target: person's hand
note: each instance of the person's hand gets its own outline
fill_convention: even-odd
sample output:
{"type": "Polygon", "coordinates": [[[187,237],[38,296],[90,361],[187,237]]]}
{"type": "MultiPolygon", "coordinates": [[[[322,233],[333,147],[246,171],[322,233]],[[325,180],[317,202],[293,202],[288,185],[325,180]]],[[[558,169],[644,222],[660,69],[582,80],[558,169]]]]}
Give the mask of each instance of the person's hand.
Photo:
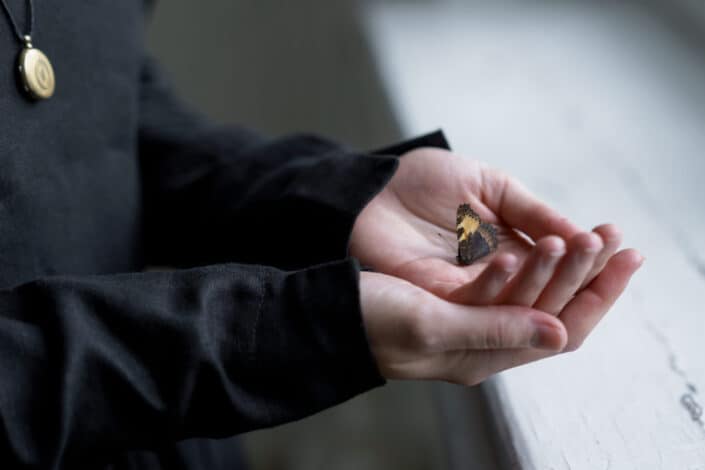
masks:
{"type": "Polygon", "coordinates": [[[381,374],[388,379],[428,379],[441,380],[467,385],[477,384],[492,374],[564,351],[576,349],[611,306],[626,286],[629,279],[642,262],[636,252],[625,252],[611,258],[597,278],[564,307],[559,319],[548,313],[527,307],[515,306],[466,306],[446,301],[419,287],[398,278],[378,273],[362,272],[360,276],[360,296],[363,319],[370,346],[381,374]]]}
{"type": "MultiPolygon", "coordinates": [[[[405,279],[445,299],[464,304],[483,305],[493,304],[530,306],[557,316],[578,292],[602,271],[621,243],[621,235],[614,225],[602,225],[589,232],[584,232],[537,199],[515,180],[478,162],[462,158],[444,150],[424,148],[412,151],[400,158],[400,166],[391,181],[365,208],[358,217],[353,228],[350,247],[351,254],[378,271],[405,279]],[[459,266],[455,259],[457,251],[455,217],[458,204],[468,202],[484,221],[492,223],[498,230],[499,248],[494,254],[477,261],[472,266],[459,266]],[[517,230],[530,237],[531,241],[519,234],[517,230]]],[[[624,251],[620,256],[639,260],[638,252],[624,251]]]]}

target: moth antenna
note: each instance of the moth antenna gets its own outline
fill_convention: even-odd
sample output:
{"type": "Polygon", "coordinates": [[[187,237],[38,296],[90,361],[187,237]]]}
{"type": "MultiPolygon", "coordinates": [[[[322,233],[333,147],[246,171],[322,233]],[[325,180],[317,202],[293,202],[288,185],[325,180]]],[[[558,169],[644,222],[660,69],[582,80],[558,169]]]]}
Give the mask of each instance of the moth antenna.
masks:
{"type": "Polygon", "coordinates": [[[455,249],[451,243],[446,239],[445,239],[441,233],[437,233],[439,237],[445,241],[452,250],[456,250],[455,249]]]}

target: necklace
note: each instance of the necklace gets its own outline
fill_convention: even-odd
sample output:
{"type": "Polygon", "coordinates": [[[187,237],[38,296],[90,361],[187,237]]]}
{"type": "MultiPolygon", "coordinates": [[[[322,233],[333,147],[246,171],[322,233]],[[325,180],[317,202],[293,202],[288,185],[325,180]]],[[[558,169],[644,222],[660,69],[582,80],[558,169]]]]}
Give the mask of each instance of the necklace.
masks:
{"type": "Polygon", "coordinates": [[[55,88],[55,77],[53,68],[47,56],[41,51],[33,47],[31,35],[34,27],[34,8],[32,0],[28,0],[27,19],[29,26],[27,33],[22,33],[9,8],[5,0],[0,1],[15,32],[15,34],[24,46],[19,55],[18,66],[19,76],[24,90],[29,97],[36,100],[47,99],[53,95],[55,88]]]}

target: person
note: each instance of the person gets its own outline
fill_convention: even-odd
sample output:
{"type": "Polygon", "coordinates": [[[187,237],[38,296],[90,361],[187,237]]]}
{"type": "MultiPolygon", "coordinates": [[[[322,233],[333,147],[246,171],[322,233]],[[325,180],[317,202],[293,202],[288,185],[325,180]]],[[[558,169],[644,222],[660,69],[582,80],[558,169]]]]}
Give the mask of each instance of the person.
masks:
{"type": "MultiPolygon", "coordinates": [[[[613,224],[585,232],[540,201],[508,175],[451,153],[440,131],[374,152],[360,152],[305,133],[272,140],[239,126],[215,124],[179,101],[154,59],[144,52],[142,28],[151,2],[38,2],[32,40],[52,60],[57,88],[49,100],[30,99],[17,85],[14,63],[21,44],[11,28],[0,28],[0,257],[0,465],[4,468],[230,468],[240,458],[229,436],[302,418],[394,379],[434,379],[474,385],[495,372],[577,348],[619,296],[644,259],[634,250],[617,251],[621,236],[613,224]],[[458,266],[443,238],[455,237],[455,207],[468,201],[483,219],[499,227],[498,252],[468,267],[458,266]],[[175,269],[144,271],[147,266],[169,266],[175,269]]],[[[20,27],[27,2],[5,1],[4,8],[20,27]]]]}

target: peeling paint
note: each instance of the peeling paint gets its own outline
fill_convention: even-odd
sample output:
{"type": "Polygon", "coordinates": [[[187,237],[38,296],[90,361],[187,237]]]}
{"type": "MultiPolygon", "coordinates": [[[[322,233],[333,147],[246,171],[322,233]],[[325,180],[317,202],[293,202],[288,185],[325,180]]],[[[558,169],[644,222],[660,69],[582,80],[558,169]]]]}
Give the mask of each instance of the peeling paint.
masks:
{"type": "Polygon", "coordinates": [[[650,333],[664,348],[668,355],[668,360],[669,368],[684,381],[686,392],[681,395],[679,401],[680,405],[686,410],[691,420],[705,432],[705,422],[703,419],[703,408],[698,401],[698,389],[696,385],[690,381],[685,371],[679,366],[677,357],[667,337],[651,322],[645,318],[646,328],[650,333]]]}
{"type": "Polygon", "coordinates": [[[697,402],[694,393],[687,393],[681,396],[681,403],[686,409],[689,413],[692,420],[699,424],[701,427],[705,427],[705,423],[703,423],[703,410],[699,403],[697,402]]]}

